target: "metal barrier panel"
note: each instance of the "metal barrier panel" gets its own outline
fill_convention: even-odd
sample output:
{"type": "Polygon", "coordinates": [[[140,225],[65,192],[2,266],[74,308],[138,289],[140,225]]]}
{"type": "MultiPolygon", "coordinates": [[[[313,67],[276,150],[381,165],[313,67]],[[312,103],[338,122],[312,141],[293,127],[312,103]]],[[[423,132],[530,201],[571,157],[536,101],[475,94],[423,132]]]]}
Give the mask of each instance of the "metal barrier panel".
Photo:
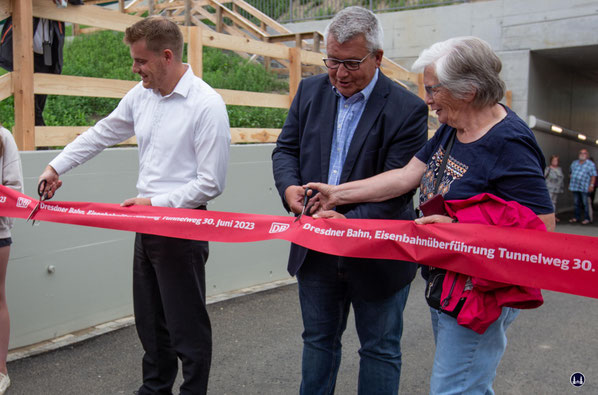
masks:
{"type": "MultiPolygon", "coordinates": [[[[7,276],[7,297],[11,318],[11,348],[28,345],[132,314],[132,279],[133,233],[41,222],[33,226],[17,218],[13,232],[13,242],[7,276]]],[[[211,243],[207,271],[206,287],[209,296],[288,278],[286,266],[289,243],[276,240],[264,242],[241,244],[211,243]]],[[[231,156],[225,192],[209,204],[209,210],[285,215],[273,182],[270,155],[274,145],[231,146],[231,156]]],[[[64,201],[87,201],[117,203],[136,195],[135,186],[138,168],[137,148],[117,148],[106,150],[92,160],[61,177],[64,184],[54,199],[64,201]]],[[[42,170],[58,151],[22,152],[26,194],[35,196],[37,179],[42,170]]]]}

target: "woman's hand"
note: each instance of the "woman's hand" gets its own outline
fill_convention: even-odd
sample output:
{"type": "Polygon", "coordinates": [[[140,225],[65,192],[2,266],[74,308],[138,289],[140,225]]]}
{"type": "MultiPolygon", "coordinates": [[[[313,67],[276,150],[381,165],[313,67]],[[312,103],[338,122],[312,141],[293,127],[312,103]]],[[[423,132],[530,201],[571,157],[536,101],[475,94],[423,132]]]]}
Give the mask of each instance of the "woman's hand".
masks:
{"type": "Polygon", "coordinates": [[[308,188],[312,190],[310,195],[311,197],[309,204],[312,213],[315,213],[323,211],[331,210],[336,207],[336,199],[334,191],[335,186],[327,184],[321,183],[309,183],[303,187],[304,189],[308,188]]]}
{"type": "Polygon", "coordinates": [[[343,215],[333,210],[323,210],[325,211],[320,211],[316,214],[313,215],[313,218],[340,218],[344,219],[347,218],[343,215]]]}
{"type": "Polygon", "coordinates": [[[447,216],[435,214],[435,215],[426,216],[424,217],[415,219],[415,223],[419,225],[438,223],[451,223],[453,222],[453,218],[447,216]]]}

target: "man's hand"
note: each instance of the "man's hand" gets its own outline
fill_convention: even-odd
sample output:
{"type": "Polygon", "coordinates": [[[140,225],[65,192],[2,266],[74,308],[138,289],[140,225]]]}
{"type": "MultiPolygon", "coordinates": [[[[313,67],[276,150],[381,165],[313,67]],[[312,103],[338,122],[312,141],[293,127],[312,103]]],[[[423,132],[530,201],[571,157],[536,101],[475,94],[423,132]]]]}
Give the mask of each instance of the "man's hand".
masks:
{"type": "Polygon", "coordinates": [[[141,205],[152,206],[150,198],[131,198],[127,199],[123,202],[121,204],[122,207],[126,207],[134,205],[141,205]]]}
{"type": "Polygon", "coordinates": [[[287,187],[285,191],[285,200],[289,207],[292,212],[296,214],[300,214],[303,210],[304,196],[304,188],[300,186],[292,186],[287,187]]]}
{"type": "Polygon", "coordinates": [[[59,178],[59,176],[55,169],[49,165],[48,165],[40,176],[38,180],[38,184],[45,179],[46,183],[45,191],[41,191],[43,196],[45,194],[47,199],[51,199],[54,195],[56,190],[62,186],[62,182],[59,178]]]}
{"type": "Polygon", "coordinates": [[[419,225],[438,223],[452,223],[453,219],[450,217],[442,215],[435,214],[435,215],[426,216],[424,217],[415,219],[415,223],[419,225]]]}

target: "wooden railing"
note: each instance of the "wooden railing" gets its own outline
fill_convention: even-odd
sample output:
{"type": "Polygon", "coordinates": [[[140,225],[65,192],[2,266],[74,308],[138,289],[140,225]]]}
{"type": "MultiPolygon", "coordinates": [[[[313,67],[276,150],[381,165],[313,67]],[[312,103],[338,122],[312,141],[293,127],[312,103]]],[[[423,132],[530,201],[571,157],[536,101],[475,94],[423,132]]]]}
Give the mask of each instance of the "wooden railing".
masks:
{"type": "MultiPolygon", "coordinates": [[[[107,79],[36,73],[33,72],[32,31],[32,16],[40,17],[117,31],[123,31],[129,26],[138,21],[140,17],[87,4],[82,6],[58,8],[50,0],[0,0],[0,19],[12,15],[14,23],[13,44],[15,71],[0,77],[0,101],[14,95],[15,126],[13,132],[20,150],[33,150],[37,147],[66,145],[88,127],[34,127],[34,94],[43,94],[121,98],[136,82],[107,79]]],[[[322,53],[302,49],[300,45],[292,47],[242,36],[234,36],[191,25],[181,27],[187,47],[187,58],[196,74],[201,77],[203,67],[202,60],[203,46],[218,48],[260,56],[266,59],[276,59],[286,64],[289,77],[289,94],[264,93],[217,89],[227,105],[279,108],[289,108],[302,76],[302,66],[322,66],[322,53]]],[[[231,128],[233,143],[274,142],[281,129],[259,128],[231,128]]],[[[382,64],[383,72],[396,80],[417,86],[419,94],[423,97],[423,83],[421,75],[409,72],[385,58],[382,64]]],[[[430,117],[429,127],[431,134],[438,126],[435,117],[430,117]]],[[[216,0],[201,0],[202,3],[216,4],[216,0]]],[[[277,22],[265,20],[264,24],[271,26],[277,22]]],[[[188,0],[178,2],[188,5],[188,0]]],[[[124,143],[134,144],[134,139],[124,143]]],[[[247,3],[238,2],[237,7],[247,3]]],[[[304,41],[301,36],[295,40],[304,41]]]]}
{"type": "MultiPolygon", "coordinates": [[[[68,95],[121,98],[136,82],[49,74],[33,73],[32,34],[32,16],[41,17],[117,31],[123,31],[141,18],[91,5],[62,8],[58,8],[49,0],[0,0],[0,15],[13,16],[15,33],[13,45],[15,58],[15,71],[0,77],[0,98],[15,97],[15,126],[13,132],[20,150],[32,150],[41,146],[64,146],[86,127],[34,127],[33,93],[41,94],[68,95]]],[[[255,106],[260,107],[289,108],[301,78],[301,65],[321,65],[321,54],[300,49],[222,34],[194,26],[182,27],[184,39],[188,44],[188,61],[197,75],[202,75],[202,47],[206,46],[253,54],[283,60],[289,63],[289,94],[279,94],[251,92],[217,89],[227,105],[255,106]]],[[[233,142],[274,142],[280,130],[263,128],[235,128],[231,130],[233,142]]]]}

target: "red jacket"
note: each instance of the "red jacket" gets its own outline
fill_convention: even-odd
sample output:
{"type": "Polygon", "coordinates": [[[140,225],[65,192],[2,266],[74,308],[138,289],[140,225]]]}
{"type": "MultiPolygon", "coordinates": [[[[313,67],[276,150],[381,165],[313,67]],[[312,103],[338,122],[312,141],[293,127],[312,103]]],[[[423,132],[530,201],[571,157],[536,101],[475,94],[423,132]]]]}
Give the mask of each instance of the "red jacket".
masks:
{"type": "MultiPolygon", "coordinates": [[[[442,308],[452,312],[462,297],[466,298],[462,308],[457,317],[458,324],[471,329],[481,334],[500,316],[503,307],[510,307],[522,309],[536,308],[544,304],[540,289],[507,284],[475,277],[471,277],[472,289],[465,289],[468,277],[448,270],[443,283],[442,300],[449,304],[442,308]]],[[[465,200],[446,201],[445,205],[450,216],[457,219],[461,223],[471,223],[541,230],[546,230],[545,224],[530,209],[515,202],[508,202],[492,194],[484,193],[465,200]]]]}

